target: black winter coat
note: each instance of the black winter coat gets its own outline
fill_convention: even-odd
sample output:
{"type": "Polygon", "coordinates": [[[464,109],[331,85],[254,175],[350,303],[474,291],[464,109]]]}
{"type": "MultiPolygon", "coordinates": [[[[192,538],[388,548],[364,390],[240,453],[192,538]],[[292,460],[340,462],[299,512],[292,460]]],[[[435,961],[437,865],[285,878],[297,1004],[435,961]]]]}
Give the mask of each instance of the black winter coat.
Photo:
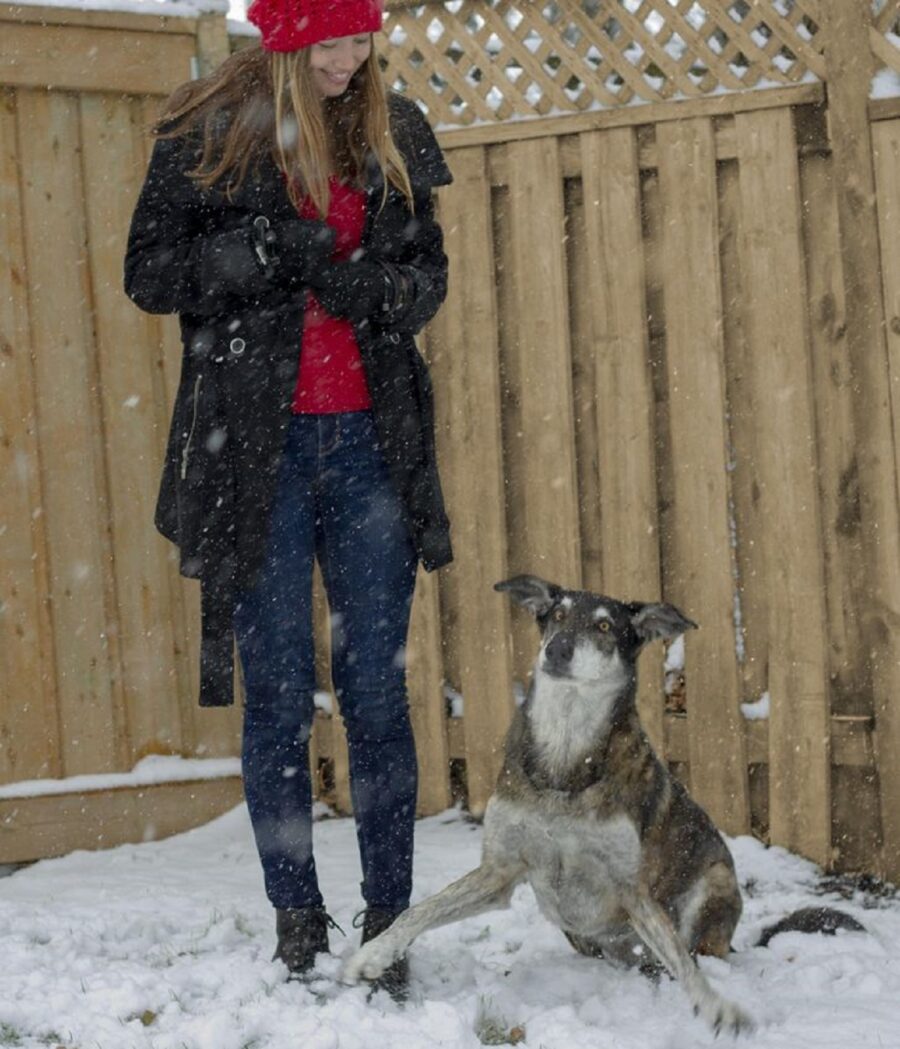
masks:
{"type": "MultiPolygon", "coordinates": [[[[305,295],[302,290],[291,293],[265,281],[249,297],[228,292],[209,263],[215,252],[246,252],[254,217],[264,216],[273,224],[297,217],[278,167],[266,157],[229,201],[219,191],[202,192],[185,173],[196,163],[196,142],[181,138],[157,140],[131,225],[125,263],[125,290],[133,302],[150,313],[179,313],[184,351],[156,514],[157,529],[179,547],[181,574],[201,581],[202,621],[200,705],[230,705],[233,695],[232,615],[237,591],[251,584],[260,569],[297,374],[305,295]]],[[[391,130],[407,165],[414,193],[415,215],[403,195],[390,185],[384,207],[381,171],[373,161],[366,170],[367,205],[362,247],[367,256],[397,265],[413,277],[412,292],[400,312],[381,325],[367,319],[355,325],[380,443],[403,504],[410,533],[421,562],[429,571],[451,561],[449,530],[437,472],[430,379],[413,337],[435,313],[446,295],[447,262],[431,199],[432,187],[448,184],[452,178],[429,125],[415,104],[399,96],[390,96],[391,130]]]]}

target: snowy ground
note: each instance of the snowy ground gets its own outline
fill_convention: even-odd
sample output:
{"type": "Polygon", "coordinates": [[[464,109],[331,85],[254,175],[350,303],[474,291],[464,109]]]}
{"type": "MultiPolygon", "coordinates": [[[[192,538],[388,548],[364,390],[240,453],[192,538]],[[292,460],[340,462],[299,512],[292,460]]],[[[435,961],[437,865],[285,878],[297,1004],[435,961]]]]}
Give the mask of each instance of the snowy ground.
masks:
{"type": "MultiPolygon", "coordinates": [[[[667,979],[659,985],[578,955],[539,914],[530,890],[520,887],[509,911],[491,913],[425,935],[411,950],[414,1001],[401,1010],[381,992],[369,1003],[364,989],[342,987],[329,978],[358,940],[350,922],[359,908],[359,869],[352,822],[343,818],[316,823],[317,860],[330,911],[349,936],[332,933],[333,958],[325,959],[325,977],[311,988],[284,981],[284,969],[269,960],[273,949],[273,916],[265,900],[246,811],[242,806],[203,828],[165,841],[45,861],[0,880],[0,1046],[96,1049],[459,1049],[517,1041],[525,1049],[684,1049],[722,1044],[693,1016],[681,991],[667,979]]],[[[762,1049],[900,1049],[900,898],[821,896],[820,871],[785,852],[742,837],[732,843],[747,902],[731,961],[703,960],[711,982],[757,1017],[761,1028],[742,1043],[762,1049]],[[833,901],[867,925],[868,934],[779,935],[767,949],[749,947],[762,927],[797,906],[833,901]]],[[[420,822],[417,841],[416,897],[431,893],[478,862],[481,829],[451,812],[420,822]]]]}

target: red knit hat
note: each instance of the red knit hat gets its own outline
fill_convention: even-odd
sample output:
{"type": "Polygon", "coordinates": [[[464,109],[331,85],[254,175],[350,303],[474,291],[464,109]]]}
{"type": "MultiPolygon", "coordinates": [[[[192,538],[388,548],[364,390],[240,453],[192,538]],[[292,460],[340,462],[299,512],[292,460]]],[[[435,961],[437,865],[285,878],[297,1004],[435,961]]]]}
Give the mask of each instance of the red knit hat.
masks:
{"type": "Polygon", "coordinates": [[[383,0],[253,0],[247,12],[247,19],[260,29],[262,48],[268,51],[285,52],[294,51],[322,41],[381,30],[383,0]]]}

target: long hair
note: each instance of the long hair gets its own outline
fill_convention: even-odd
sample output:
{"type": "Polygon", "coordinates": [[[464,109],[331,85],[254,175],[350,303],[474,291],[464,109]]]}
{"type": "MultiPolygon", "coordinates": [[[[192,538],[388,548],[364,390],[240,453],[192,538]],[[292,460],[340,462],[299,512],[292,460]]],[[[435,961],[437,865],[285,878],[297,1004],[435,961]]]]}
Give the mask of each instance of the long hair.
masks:
{"type": "Polygon", "coordinates": [[[382,171],[385,197],[390,183],[403,193],[412,208],[413,198],[407,167],[391,135],[386,91],[374,50],[352,78],[345,92],[334,98],[322,99],[313,86],[308,48],[288,53],[268,53],[256,46],[237,51],[206,78],[186,83],[174,92],[152,132],[158,137],[173,138],[199,131],[203,139],[199,161],[189,174],[203,190],[218,185],[229,199],[264,155],[269,154],[286,177],[287,193],[296,207],[308,194],[322,219],[327,215],[330,198],[328,180],[331,175],[361,187],[367,152],[371,151],[382,171]]]}

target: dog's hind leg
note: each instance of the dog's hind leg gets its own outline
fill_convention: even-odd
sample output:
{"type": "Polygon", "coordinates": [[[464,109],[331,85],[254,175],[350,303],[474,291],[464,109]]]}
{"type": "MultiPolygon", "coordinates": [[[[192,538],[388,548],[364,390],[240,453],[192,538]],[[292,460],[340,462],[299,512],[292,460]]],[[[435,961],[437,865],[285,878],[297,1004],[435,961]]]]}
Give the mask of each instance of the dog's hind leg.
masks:
{"type": "Polygon", "coordinates": [[[403,954],[414,940],[425,931],[491,910],[508,906],[513,889],[518,880],[518,871],[483,864],[431,897],[412,907],[399,916],[387,930],[364,945],[349,959],[342,972],[342,980],[353,984],[360,979],[377,979],[392,962],[403,954]]]}
{"type": "Polygon", "coordinates": [[[693,1005],[696,1013],[704,1018],[717,1033],[723,1030],[736,1034],[742,1031],[751,1031],[755,1026],[751,1018],[737,1006],[722,997],[712,988],[688,951],[663,908],[646,893],[638,891],[626,894],[623,903],[635,930],[648,947],[650,947],[673,977],[681,982],[693,1005]]]}

